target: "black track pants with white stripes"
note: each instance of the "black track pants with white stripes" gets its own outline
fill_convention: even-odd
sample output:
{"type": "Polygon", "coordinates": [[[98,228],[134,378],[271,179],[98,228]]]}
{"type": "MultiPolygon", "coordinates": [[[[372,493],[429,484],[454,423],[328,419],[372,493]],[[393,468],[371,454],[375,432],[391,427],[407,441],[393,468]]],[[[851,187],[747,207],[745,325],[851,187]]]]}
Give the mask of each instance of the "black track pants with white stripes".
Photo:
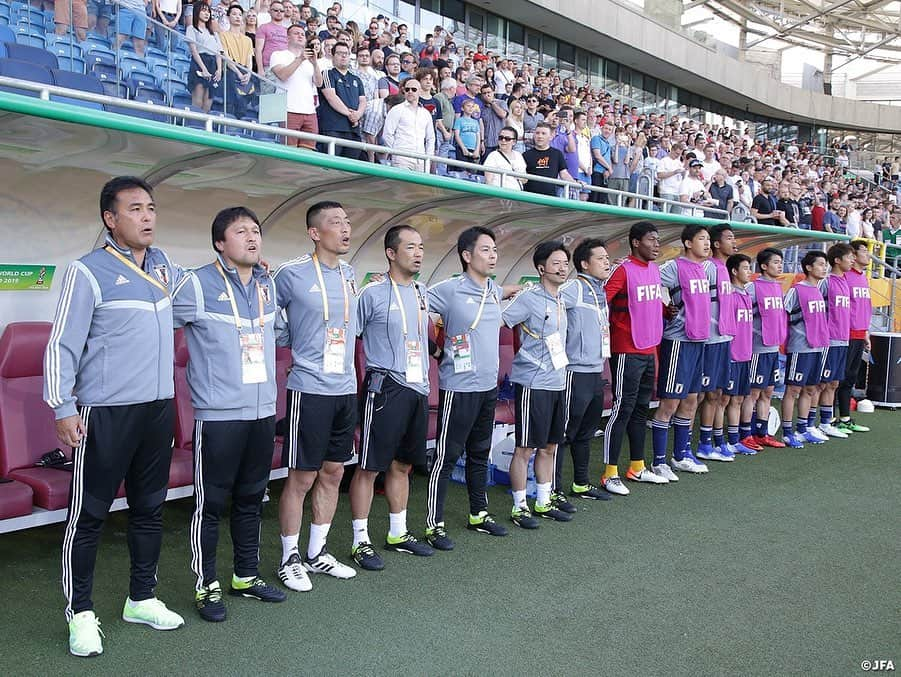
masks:
{"type": "Polygon", "coordinates": [[[484,392],[467,392],[439,391],[438,427],[436,445],[436,458],[429,478],[428,495],[427,528],[433,528],[444,521],[444,508],[449,480],[456,462],[465,450],[466,454],[465,472],[471,514],[476,515],[488,508],[487,485],[488,463],[495,416],[497,388],[484,392]]]}
{"type": "MultiPolygon", "coordinates": [[[[569,446],[573,463],[573,484],[589,485],[590,443],[599,427],[603,411],[604,389],[604,380],[601,373],[587,373],[568,371],[567,375],[565,396],[566,408],[566,442],[569,446]]],[[[555,461],[554,489],[563,491],[562,473],[565,453],[558,448],[555,461]]]]}
{"type": "Polygon", "coordinates": [[[174,429],[174,408],[172,399],[125,406],[79,407],[87,432],[81,445],[73,450],[73,472],[69,501],[69,513],[64,534],[62,557],[62,583],[67,602],[66,615],[68,620],[81,611],[93,609],[91,597],[95,562],[103,525],[112,503],[124,478],[129,507],[127,539],[131,560],[129,595],[133,601],[153,598],[162,536],[162,505],[166,497],[174,429]]]}
{"type": "Polygon", "coordinates": [[[650,400],[654,386],[655,356],[629,353],[623,354],[614,353],[610,360],[613,394],[613,404],[611,414],[606,425],[603,444],[604,454],[604,464],[609,465],[617,465],[624,437],[628,436],[630,447],[630,459],[634,461],[643,460],[650,400]]]}
{"type": "Polygon", "coordinates": [[[273,454],[275,427],[275,415],[264,419],[249,421],[196,421],[194,435],[194,477],[195,507],[191,524],[192,569],[196,576],[195,589],[216,581],[216,553],[219,535],[219,521],[231,495],[230,527],[234,553],[234,574],[240,577],[258,576],[261,511],[262,501],[268,481],[273,454]]]}

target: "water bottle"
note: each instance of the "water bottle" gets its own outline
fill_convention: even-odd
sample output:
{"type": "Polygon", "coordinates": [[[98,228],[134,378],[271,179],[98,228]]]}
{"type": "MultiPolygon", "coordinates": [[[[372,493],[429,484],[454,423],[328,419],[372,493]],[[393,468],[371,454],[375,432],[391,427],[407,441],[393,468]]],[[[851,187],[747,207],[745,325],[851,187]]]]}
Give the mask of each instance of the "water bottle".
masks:
{"type": "Polygon", "coordinates": [[[527,497],[535,499],[537,495],[537,485],[534,470],[534,461],[535,457],[534,454],[528,463],[526,493],[527,497]]]}
{"type": "Polygon", "coordinates": [[[465,468],[466,460],[465,453],[458,458],[452,471],[451,478],[452,481],[462,484],[466,484],[466,477],[465,468]]]}

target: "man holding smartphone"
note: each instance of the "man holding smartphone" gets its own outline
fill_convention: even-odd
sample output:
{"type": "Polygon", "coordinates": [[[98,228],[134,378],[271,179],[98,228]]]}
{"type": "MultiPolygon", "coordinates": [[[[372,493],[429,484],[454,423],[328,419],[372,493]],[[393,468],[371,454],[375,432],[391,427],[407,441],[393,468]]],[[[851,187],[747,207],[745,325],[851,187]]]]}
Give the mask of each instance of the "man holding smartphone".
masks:
{"type": "MultiPolygon", "coordinates": [[[[304,27],[295,23],[287,31],[288,44],[286,49],[273,52],[270,58],[271,70],[281,83],[282,87],[286,92],[287,114],[287,129],[316,135],[319,131],[316,109],[316,92],[323,84],[321,71],[316,67],[313,51],[307,47],[304,27]]],[[[286,145],[315,149],[316,141],[291,137],[286,137],[286,145]]]]}

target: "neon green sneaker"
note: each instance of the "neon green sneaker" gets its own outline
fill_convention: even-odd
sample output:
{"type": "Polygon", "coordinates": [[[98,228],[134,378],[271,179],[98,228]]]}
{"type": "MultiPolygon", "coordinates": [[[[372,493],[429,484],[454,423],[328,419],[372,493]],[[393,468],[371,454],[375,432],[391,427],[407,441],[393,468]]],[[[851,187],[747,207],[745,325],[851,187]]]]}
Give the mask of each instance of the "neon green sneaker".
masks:
{"type": "Polygon", "coordinates": [[[69,625],[69,650],[72,655],[80,657],[90,657],[97,656],[103,653],[101,637],[105,637],[100,627],[100,622],[91,609],[75,614],[69,625]]]}
{"type": "Polygon", "coordinates": [[[852,418],[846,421],[839,421],[835,424],[838,429],[846,433],[863,432],[869,432],[871,428],[857,424],[852,418]]]}
{"type": "Polygon", "coordinates": [[[178,614],[168,609],[164,603],[155,598],[135,602],[127,597],[122,614],[122,619],[127,622],[147,625],[157,630],[174,630],[184,625],[184,619],[178,614]]]}

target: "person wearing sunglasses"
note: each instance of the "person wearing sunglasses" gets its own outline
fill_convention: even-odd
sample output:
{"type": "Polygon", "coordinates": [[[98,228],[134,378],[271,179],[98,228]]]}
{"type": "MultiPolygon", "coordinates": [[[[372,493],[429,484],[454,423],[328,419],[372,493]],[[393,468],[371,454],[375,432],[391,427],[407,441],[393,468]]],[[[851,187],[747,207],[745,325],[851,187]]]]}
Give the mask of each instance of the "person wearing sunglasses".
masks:
{"type": "Polygon", "coordinates": [[[259,77],[268,77],[271,57],[274,52],[287,49],[288,42],[287,30],[291,25],[290,19],[286,19],[285,6],[281,1],[271,2],[269,9],[272,19],[269,23],[258,26],[255,41],[255,55],[259,77]]]}
{"type": "Polygon", "coordinates": [[[513,149],[519,138],[517,130],[512,127],[504,126],[498,134],[498,148],[489,153],[484,161],[485,173],[485,184],[500,187],[521,192],[524,180],[489,170],[493,169],[511,171],[526,174],[526,164],[522,154],[513,149]]]}
{"type": "MultiPolygon", "coordinates": [[[[385,145],[391,149],[425,154],[432,153],[435,146],[435,129],[431,114],[419,103],[422,87],[420,80],[409,78],[403,82],[404,102],[391,108],[387,114],[382,134],[385,145]]],[[[392,154],[390,160],[391,166],[419,171],[428,171],[428,161],[392,154]]]]}

